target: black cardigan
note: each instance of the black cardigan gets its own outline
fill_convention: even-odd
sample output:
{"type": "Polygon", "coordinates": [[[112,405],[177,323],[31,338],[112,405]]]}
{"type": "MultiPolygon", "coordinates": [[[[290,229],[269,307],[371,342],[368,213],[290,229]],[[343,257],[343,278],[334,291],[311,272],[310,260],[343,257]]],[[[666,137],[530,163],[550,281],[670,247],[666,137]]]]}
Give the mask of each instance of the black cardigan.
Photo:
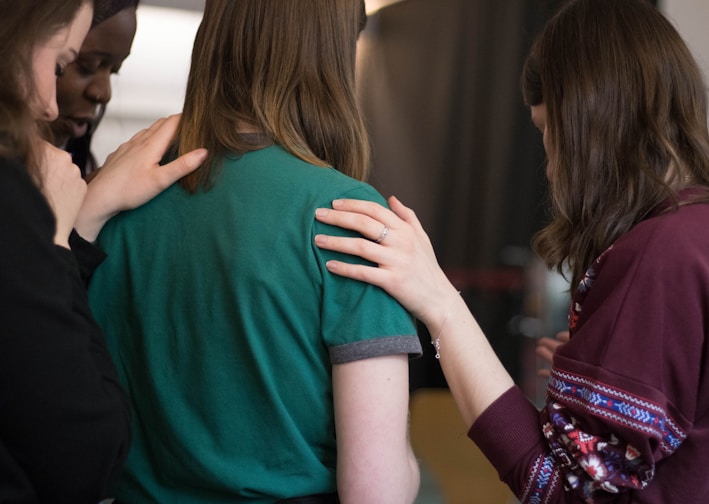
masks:
{"type": "Polygon", "coordinates": [[[110,484],[120,469],[128,451],[130,439],[130,416],[128,402],[120,386],[102,334],[90,313],[85,286],[88,276],[103,259],[102,253],[74,234],[70,241],[73,251],[54,245],[55,219],[47,201],[18,163],[0,159],[0,502],[24,503],[39,502],[96,503],[108,495],[110,484]]]}

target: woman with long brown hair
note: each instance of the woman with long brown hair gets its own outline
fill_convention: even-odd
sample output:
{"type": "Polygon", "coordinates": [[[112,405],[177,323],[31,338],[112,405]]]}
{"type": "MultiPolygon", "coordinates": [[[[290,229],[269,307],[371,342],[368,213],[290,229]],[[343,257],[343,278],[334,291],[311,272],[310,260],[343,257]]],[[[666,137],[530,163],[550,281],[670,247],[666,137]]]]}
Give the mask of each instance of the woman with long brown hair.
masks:
{"type": "Polygon", "coordinates": [[[92,21],[92,0],[0,0],[0,189],[0,384],[0,502],[37,503],[42,502],[95,504],[109,494],[109,488],[127,455],[130,438],[129,405],[121,388],[102,335],[89,310],[84,281],[104,255],[83,238],[92,239],[108,217],[123,209],[138,205],[196,166],[204,154],[202,150],[166,167],[157,166],[177,124],[177,117],[160,122],[120,148],[105,166],[103,176],[88,188],[69,156],[44,140],[48,122],[57,118],[56,79],[75,58],[92,21]]]}
{"type": "Polygon", "coordinates": [[[550,268],[569,272],[572,288],[569,316],[570,340],[555,350],[545,407],[537,412],[500,363],[466,305],[438,266],[430,242],[413,212],[392,197],[392,211],[368,203],[346,200],[316,212],[319,221],[360,231],[371,239],[387,228],[387,238],[379,242],[319,235],[314,242],[323,248],[359,255],[378,264],[378,268],[335,261],[327,265],[331,272],[379,285],[397,298],[428,326],[450,388],[474,440],[522,502],[582,502],[705,503],[709,498],[706,467],[709,462],[709,242],[709,142],[706,89],[697,64],[674,27],[645,0],[571,0],[550,20],[532,47],[522,75],[523,93],[548,155],[547,173],[551,191],[552,220],[533,240],[535,250],[550,268]]]}
{"type": "Polygon", "coordinates": [[[315,208],[344,195],[384,203],[384,199],[364,181],[368,166],[367,138],[354,93],[356,42],[366,16],[362,0],[207,0],[203,19],[196,37],[177,145],[179,153],[206,146],[211,156],[200,168],[147,205],[109,221],[97,240],[110,256],[91,281],[90,301],[132,399],[135,440],[116,494],[124,502],[211,502],[398,503],[412,502],[417,494],[419,473],[408,439],[408,357],[422,350],[410,315],[381,289],[329,275],[324,265],[332,256],[312,246],[310,237],[325,230],[311,220],[315,208]]]}

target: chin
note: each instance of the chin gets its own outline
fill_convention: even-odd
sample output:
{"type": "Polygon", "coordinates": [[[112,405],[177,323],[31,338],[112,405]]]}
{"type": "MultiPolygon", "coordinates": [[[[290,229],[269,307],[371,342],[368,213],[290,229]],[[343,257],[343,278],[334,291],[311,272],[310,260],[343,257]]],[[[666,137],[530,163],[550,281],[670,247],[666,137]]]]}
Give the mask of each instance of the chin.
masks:
{"type": "Polygon", "coordinates": [[[58,131],[52,128],[52,143],[57,147],[64,147],[68,144],[71,139],[71,135],[63,131],[58,131]]]}
{"type": "Polygon", "coordinates": [[[53,135],[53,143],[57,146],[63,146],[73,139],[70,131],[65,125],[61,123],[61,118],[51,123],[51,131],[53,135]]]}

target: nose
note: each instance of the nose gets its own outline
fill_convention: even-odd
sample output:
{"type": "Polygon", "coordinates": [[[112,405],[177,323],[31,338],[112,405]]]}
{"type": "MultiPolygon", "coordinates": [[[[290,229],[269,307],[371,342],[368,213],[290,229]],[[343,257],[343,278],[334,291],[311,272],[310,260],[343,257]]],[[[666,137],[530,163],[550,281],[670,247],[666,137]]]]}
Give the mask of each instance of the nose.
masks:
{"type": "Polygon", "coordinates": [[[110,101],[112,92],[110,77],[111,75],[109,71],[101,72],[96,74],[87,88],[85,93],[87,98],[92,101],[99,104],[106,104],[110,101]]]}
{"type": "Polygon", "coordinates": [[[53,121],[57,119],[59,114],[58,112],[58,108],[57,104],[55,100],[54,100],[48,104],[43,112],[43,118],[48,121],[53,121]]]}
{"type": "MultiPolygon", "coordinates": [[[[56,98],[56,93],[53,93],[50,99],[43,103],[43,106],[41,110],[41,115],[44,120],[49,121],[53,121],[57,119],[59,115],[58,106],[56,98]]],[[[54,89],[51,90],[54,91],[54,89]]]]}

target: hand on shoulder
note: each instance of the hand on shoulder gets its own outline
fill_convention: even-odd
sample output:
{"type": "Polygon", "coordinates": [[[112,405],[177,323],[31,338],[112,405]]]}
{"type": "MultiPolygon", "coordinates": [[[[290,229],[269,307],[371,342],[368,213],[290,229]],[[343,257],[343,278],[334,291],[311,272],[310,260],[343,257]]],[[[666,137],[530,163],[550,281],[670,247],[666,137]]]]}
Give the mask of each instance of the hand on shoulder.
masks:
{"type": "Polygon", "coordinates": [[[445,315],[452,299],[456,299],[460,296],[438,264],[431,242],[413,210],[405,206],[393,196],[388,200],[391,210],[373,202],[358,200],[338,200],[333,203],[333,209],[319,209],[316,214],[318,221],[356,231],[362,234],[364,238],[353,238],[319,235],[315,237],[315,244],[321,248],[358,256],[378,264],[378,267],[346,263],[341,261],[329,261],[326,266],[333,273],[377,285],[394,297],[425,324],[435,326],[445,315]]]}
{"type": "Polygon", "coordinates": [[[165,165],[159,165],[173,138],[181,115],[173,115],[158,120],[149,127],[137,133],[109,156],[88,185],[88,193],[76,224],[76,229],[82,237],[94,242],[105,222],[121,211],[136,208],[147,202],[181,178],[199,167],[207,157],[206,149],[198,149],[188,153],[165,165]]]}

